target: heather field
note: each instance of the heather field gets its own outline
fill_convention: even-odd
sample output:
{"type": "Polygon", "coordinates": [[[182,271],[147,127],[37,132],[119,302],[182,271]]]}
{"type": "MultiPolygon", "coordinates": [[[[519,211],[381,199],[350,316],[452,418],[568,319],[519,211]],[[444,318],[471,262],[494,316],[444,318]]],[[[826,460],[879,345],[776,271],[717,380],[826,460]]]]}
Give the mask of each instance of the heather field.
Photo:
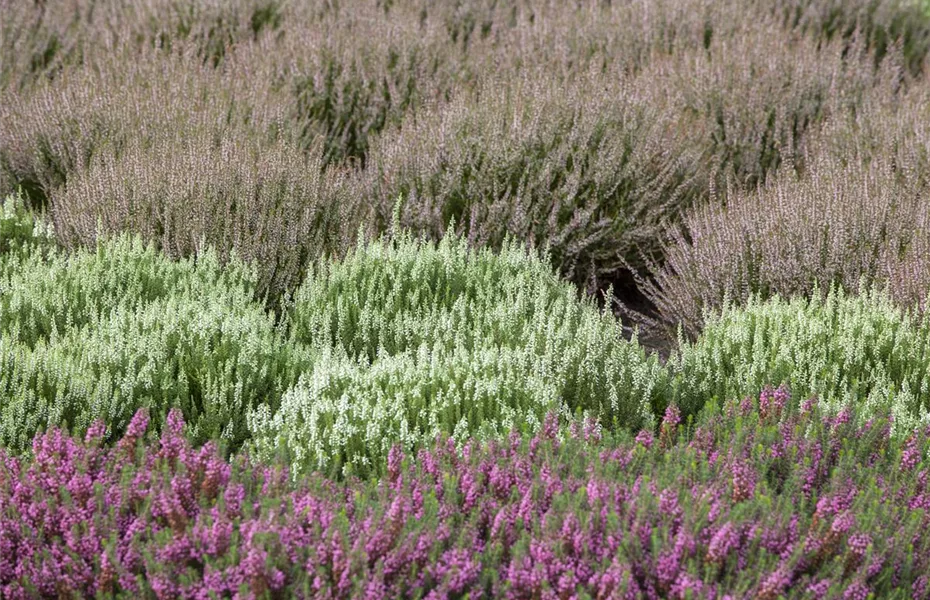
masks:
{"type": "Polygon", "coordinates": [[[0,0],[0,600],[95,598],[529,600],[930,599],[930,2],[923,0],[0,0]]]}

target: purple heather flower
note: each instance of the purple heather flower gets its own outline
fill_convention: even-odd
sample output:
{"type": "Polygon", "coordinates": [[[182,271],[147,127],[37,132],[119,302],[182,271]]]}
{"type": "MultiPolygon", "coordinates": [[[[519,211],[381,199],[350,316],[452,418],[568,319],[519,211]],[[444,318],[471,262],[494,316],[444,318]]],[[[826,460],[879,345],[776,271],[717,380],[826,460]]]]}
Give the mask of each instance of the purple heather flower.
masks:
{"type": "Polygon", "coordinates": [[[863,583],[857,581],[849,585],[845,590],[843,594],[843,600],[868,600],[870,593],[870,588],[863,583]]]}
{"type": "Polygon", "coordinates": [[[643,429],[636,435],[635,441],[643,446],[648,449],[651,448],[654,441],[654,437],[651,431],[647,429],[643,429]]]}
{"type": "Polygon", "coordinates": [[[868,549],[872,544],[872,539],[868,534],[862,533],[857,533],[850,536],[847,541],[847,544],[851,552],[860,558],[864,557],[868,549]]]}

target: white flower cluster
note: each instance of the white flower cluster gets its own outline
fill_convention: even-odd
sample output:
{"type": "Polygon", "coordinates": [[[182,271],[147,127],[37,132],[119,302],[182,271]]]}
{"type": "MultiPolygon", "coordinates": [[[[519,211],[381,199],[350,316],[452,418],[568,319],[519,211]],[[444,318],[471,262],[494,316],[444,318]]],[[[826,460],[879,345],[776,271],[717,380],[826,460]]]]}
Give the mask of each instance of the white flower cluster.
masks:
{"type": "Polygon", "coordinates": [[[50,425],[65,424],[82,431],[95,419],[104,419],[112,435],[120,431],[139,407],[148,406],[156,417],[175,405],[183,408],[195,438],[222,437],[235,444],[245,437],[245,411],[269,394],[281,396],[282,351],[272,318],[253,299],[254,275],[235,263],[222,267],[215,254],[206,253],[197,260],[171,261],[153,248],[125,237],[100,245],[95,252],[60,253],[45,257],[33,253],[21,258],[0,283],[0,443],[17,451],[28,447],[34,433],[50,425]]]}
{"type": "Polygon", "coordinates": [[[896,427],[904,431],[919,422],[930,423],[930,316],[907,313],[897,308],[883,291],[876,290],[860,295],[848,295],[835,287],[822,300],[818,292],[812,298],[796,297],[788,301],[777,297],[765,302],[753,297],[744,308],[727,306],[719,313],[709,315],[706,328],[695,344],[684,344],[670,366],[676,374],[679,404],[684,412],[692,414],[714,396],[721,400],[757,393],[763,385],[788,383],[797,402],[813,396],[836,410],[851,402],[863,403],[867,409],[860,412],[866,418],[876,410],[891,408],[896,427]]]}
{"type": "Polygon", "coordinates": [[[277,412],[267,405],[253,412],[249,419],[254,449],[262,456],[284,454],[297,474],[309,468],[357,474],[381,463],[395,442],[411,451],[443,432],[460,437],[500,434],[513,428],[534,430],[549,410],[568,415],[590,414],[609,424],[636,429],[651,422],[653,395],[663,369],[634,343],[624,340],[617,320],[579,297],[574,287],[559,280],[547,264],[524,249],[508,243],[500,253],[470,250],[464,241],[449,234],[439,245],[404,238],[362,245],[343,262],[327,264],[312,272],[299,290],[289,311],[291,343],[312,348],[319,358],[295,387],[286,393],[277,412]]]}

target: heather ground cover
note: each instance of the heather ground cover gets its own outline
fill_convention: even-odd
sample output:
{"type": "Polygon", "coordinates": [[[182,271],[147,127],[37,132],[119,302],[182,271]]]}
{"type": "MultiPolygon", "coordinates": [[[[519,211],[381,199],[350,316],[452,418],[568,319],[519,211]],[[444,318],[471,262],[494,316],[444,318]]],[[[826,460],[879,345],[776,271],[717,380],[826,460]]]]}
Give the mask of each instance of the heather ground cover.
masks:
{"type": "Polygon", "coordinates": [[[684,427],[675,408],[667,410],[657,436],[647,429],[636,436],[613,437],[592,420],[562,430],[554,414],[534,437],[515,433],[494,443],[468,442],[462,449],[446,438],[408,457],[397,446],[390,452],[386,476],[378,482],[352,481],[343,488],[317,476],[291,483],[286,470],[239,459],[226,463],[211,444],[196,449],[186,440],[180,411],[173,411],[159,440],[146,436],[147,412],[139,411],[117,445],[100,447],[105,425],[97,423],[83,440],[54,430],[36,438],[32,459],[5,457],[0,472],[0,496],[6,509],[0,517],[0,590],[9,598],[62,594],[196,598],[227,595],[335,598],[463,597],[520,598],[810,598],[925,597],[930,591],[930,492],[928,488],[930,428],[919,429],[903,440],[892,438],[887,414],[860,425],[851,410],[829,417],[814,400],[790,405],[787,388],[767,389],[759,396],[712,408],[691,427],[684,427]]]}
{"type": "Polygon", "coordinates": [[[0,597],[287,598],[930,598],[928,455],[930,440],[930,127],[930,4],[925,0],[231,0],[0,0],[0,597]]]}

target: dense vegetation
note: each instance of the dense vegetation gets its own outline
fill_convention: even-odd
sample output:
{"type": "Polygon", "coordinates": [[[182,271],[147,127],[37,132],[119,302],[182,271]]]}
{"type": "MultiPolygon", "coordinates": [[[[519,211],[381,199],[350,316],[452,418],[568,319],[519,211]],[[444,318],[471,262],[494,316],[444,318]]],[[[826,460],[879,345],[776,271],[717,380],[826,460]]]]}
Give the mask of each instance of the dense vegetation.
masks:
{"type": "Polygon", "coordinates": [[[763,598],[930,598],[930,469],[930,4],[922,0],[362,0],[0,1],[0,598],[66,597],[763,598]]]}
{"type": "Polygon", "coordinates": [[[143,441],[149,416],[140,410],[116,447],[100,447],[105,426],[98,422],[82,441],[55,430],[36,438],[32,459],[3,461],[0,497],[6,510],[0,517],[0,589],[9,599],[60,594],[177,597],[231,596],[237,594],[332,598],[467,597],[520,598],[545,597],[710,597],[923,598],[930,592],[930,492],[928,488],[930,428],[919,429],[902,441],[890,437],[887,414],[860,426],[848,410],[830,418],[815,401],[789,406],[787,389],[779,388],[728,406],[698,421],[686,435],[674,410],[667,411],[657,438],[647,429],[636,437],[604,435],[592,421],[578,422],[562,437],[554,414],[534,437],[513,434],[499,442],[469,443],[462,449],[443,439],[411,456],[392,448],[384,479],[377,483],[354,480],[344,488],[318,476],[290,484],[286,471],[243,460],[225,462],[211,443],[196,450],[184,439],[181,413],[173,411],[159,440],[143,441]]]}

